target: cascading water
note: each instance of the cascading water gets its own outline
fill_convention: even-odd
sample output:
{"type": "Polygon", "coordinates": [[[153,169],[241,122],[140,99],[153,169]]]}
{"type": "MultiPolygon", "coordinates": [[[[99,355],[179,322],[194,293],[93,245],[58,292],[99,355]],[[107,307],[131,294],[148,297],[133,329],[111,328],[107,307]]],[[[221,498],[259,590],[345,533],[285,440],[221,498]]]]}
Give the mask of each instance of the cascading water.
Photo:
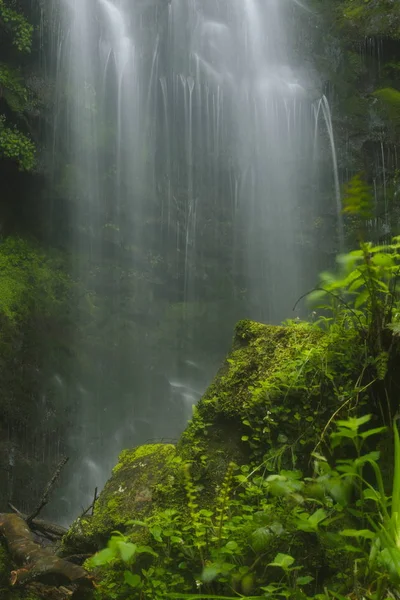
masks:
{"type": "Polygon", "coordinates": [[[313,209],[314,108],[307,89],[312,85],[293,52],[293,10],[305,9],[295,0],[62,0],[56,39],[57,99],[55,110],[57,132],[54,144],[54,180],[71,202],[72,273],[83,290],[76,308],[76,369],[69,392],[72,425],[70,444],[75,453],[74,480],[68,485],[66,515],[91,498],[94,487],[103,485],[118,451],[156,437],[177,436],[227,349],[235,319],[246,317],[276,322],[291,315],[291,307],[305,288],[304,268],[314,277],[303,224],[313,209]]]}

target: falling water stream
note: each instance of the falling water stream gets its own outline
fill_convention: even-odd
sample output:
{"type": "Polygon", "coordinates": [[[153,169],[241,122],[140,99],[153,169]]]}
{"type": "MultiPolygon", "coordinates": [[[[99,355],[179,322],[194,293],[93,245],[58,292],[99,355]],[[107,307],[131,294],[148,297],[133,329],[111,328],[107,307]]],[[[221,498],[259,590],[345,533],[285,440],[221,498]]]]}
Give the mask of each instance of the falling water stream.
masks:
{"type": "MultiPolygon", "coordinates": [[[[70,439],[75,465],[67,493],[65,513],[70,515],[91,498],[94,487],[103,485],[119,451],[154,438],[177,437],[229,346],[235,319],[247,317],[275,323],[291,315],[292,305],[304,290],[306,274],[315,275],[310,251],[299,242],[305,237],[301,224],[310,212],[312,181],[315,174],[315,96],[313,84],[294,49],[296,19],[293,12],[308,9],[296,0],[62,0],[56,39],[56,136],[53,155],[68,157],[57,168],[71,201],[71,230],[72,274],[85,290],[76,311],[76,342],[81,362],[69,394],[73,417],[70,439]]],[[[328,102],[322,99],[318,109],[323,111],[335,159],[334,141],[328,102]]],[[[338,184],[335,199],[340,203],[338,184]]]]}

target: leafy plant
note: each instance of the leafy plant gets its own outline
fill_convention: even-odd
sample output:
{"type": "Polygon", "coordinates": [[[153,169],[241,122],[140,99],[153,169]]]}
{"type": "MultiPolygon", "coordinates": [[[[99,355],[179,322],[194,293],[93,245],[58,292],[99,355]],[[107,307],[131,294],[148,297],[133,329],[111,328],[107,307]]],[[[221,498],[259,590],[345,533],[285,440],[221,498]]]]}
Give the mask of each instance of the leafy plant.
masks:
{"type": "Polygon", "coordinates": [[[30,52],[32,41],[33,27],[24,16],[11,7],[11,3],[7,0],[0,0],[0,24],[10,35],[14,45],[20,52],[30,52]]]}
{"type": "Polygon", "coordinates": [[[31,171],[35,165],[35,153],[36,151],[34,143],[25,135],[19,131],[16,127],[12,128],[5,126],[5,118],[0,116],[0,154],[7,158],[15,161],[21,170],[26,171],[31,171]]]}

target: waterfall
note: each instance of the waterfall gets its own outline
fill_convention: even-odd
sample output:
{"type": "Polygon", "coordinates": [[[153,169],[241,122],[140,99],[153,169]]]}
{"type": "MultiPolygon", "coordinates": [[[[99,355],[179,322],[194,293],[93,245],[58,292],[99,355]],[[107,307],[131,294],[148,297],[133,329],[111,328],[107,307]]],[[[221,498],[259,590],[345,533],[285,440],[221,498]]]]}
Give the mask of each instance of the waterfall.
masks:
{"type": "Polygon", "coordinates": [[[156,438],[175,437],[183,429],[192,409],[227,351],[236,319],[249,317],[276,323],[291,315],[291,307],[304,289],[304,275],[315,275],[303,225],[312,211],[311,197],[316,169],[313,159],[314,140],[313,83],[296,55],[293,11],[307,8],[295,0],[62,0],[53,45],[58,50],[54,66],[56,86],[54,117],[56,133],[53,143],[53,187],[68,200],[70,208],[70,238],[72,275],[82,289],[75,312],[76,354],[69,392],[71,420],[70,442],[74,475],[64,496],[69,498],[68,515],[91,498],[94,488],[103,485],[120,450],[156,438]]]}

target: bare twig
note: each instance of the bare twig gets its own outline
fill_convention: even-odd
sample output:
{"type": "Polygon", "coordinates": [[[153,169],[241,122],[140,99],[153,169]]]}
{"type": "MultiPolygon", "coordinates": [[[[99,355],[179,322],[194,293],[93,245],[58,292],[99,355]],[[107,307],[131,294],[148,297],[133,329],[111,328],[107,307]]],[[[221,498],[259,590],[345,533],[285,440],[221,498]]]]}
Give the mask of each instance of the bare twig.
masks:
{"type": "Polygon", "coordinates": [[[98,497],[98,489],[97,487],[95,488],[94,499],[92,505],[92,515],[93,517],[95,505],[98,497]]]}
{"type": "Polygon", "coordinates": [[[352,313],[359,323],[362,331],[365,329],[359,317],[349,305],[338,295],[330,291],[320,287],[316,287],[299,297],[292,310],[295,311],[300,301],[315,291],[322,291],[338,300],[340,302],[352,313]]]}
{"type": "Polygon", "coordinates": [[[8,505],[11,510],[23,518],[26,519],[26,515],[23,515],[13,504],[9,502],[8,505]]]}
{"type": "Polygon", "coordinates": [[[92,511],[91,513],[93,516],[95,504],[98,498],[98,489],[96,486],[94,494],[94,498],[92,502],[81,514],[79,518],[81,519],[86,516],[89,512],[90,510],[92,511]]]}
{"type": "Polygon", "coordinates": [[[33,521],[47,504],[49,499],[49,496],[52,490],[52,489],[59,477],[63,468],[70,458],[64,457],[60,462],[58,466],[51,479],[47,485],[43,495],[40,502],[33,512],[27,517],[26,522],[30,526],[33,521]]]}

